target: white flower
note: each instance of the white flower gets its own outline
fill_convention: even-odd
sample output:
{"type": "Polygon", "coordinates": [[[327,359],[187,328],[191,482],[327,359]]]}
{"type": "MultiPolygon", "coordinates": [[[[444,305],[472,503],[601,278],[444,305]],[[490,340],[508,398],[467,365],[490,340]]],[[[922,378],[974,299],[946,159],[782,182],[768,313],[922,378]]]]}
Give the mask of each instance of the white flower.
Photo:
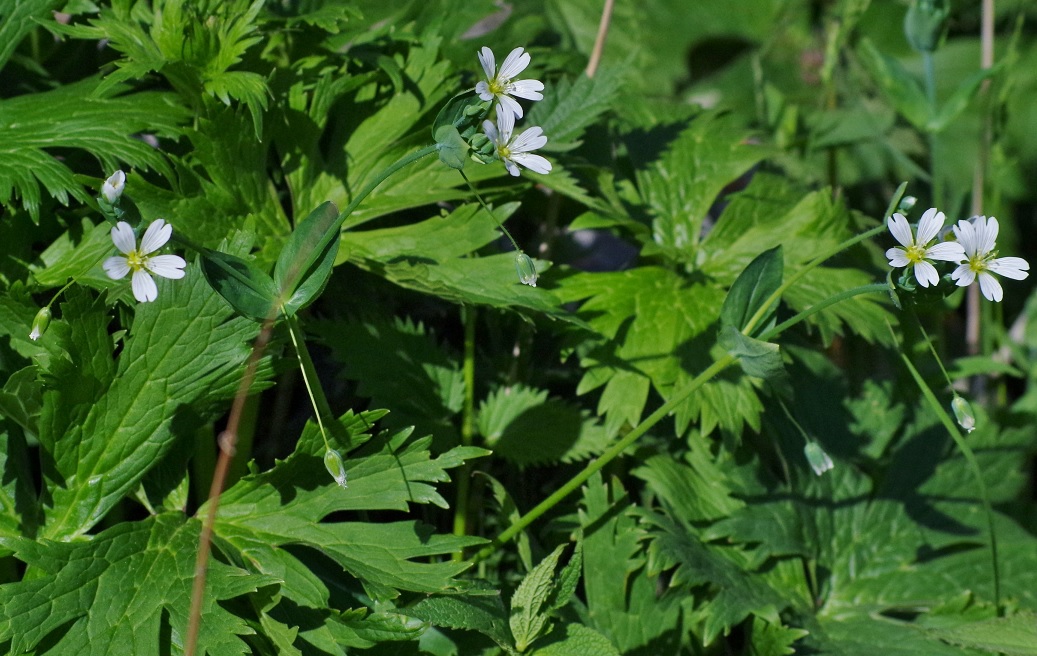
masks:
{"type": "Polygon", "coordinates": [[[512,80],[529,65],[530,57],[521,47],[515,49],[506,57],[498,72],[495,66],[495,56],[488,47],[482,47],[478,57],[485,73],[486,79],[477,83],[476,92],[483,101],[497,100],[504,113],[511,113],[520,119],[523,115],[522,107],[512,96],[536,101],[544,98],[540,91],[544,90],[544,84],[536,80],[512,80]]]}
{"type": "Polygon", "coordinates": [[[113,174],[103,183],[101,193],[110,204],[116,203],[122,195],[125,185],[126,177],[124,171],[118,170],[113,174]]]}
{"type": "Polygon", "coordinates": [[[551,171],[551,164],[543,157],[530,152],[546,145],[547,141],[540,127],[530,127],[513,139],[515,116],[508,112],[498,113],[496,126],[489,121],[484,121],[483,128],[488,138],[494,143],[497,156],[503,161],[509,173],[514,176],[519,176],[519,164],[535,172],[545,174],[551,171]]]}
{"type": "Polygon", "coordinates": [[[816,476],[820,476],[826,472],[834,468],[834,463],[830,457],[819,444],[813,441],[809,441],[804,448],[804,453],[816,476]]]}
{"type": "Polygon", "coordinates": [[[996,218],[979,216],[969,220],[962,220],[952,229],[964,250],[963,261],[951,275],[959,286],[968,286],[978,278],[982,293],[987,300],[1000,302],[1003,297],[1002,287],[992,273],[1018,280],[1024,280],[1028,275],[1029,264],[1023,259],[1018,257],[996,258],[995,244],[999,228],[996,218]]]}
{"type": "Polygon", "coordinates": [[[140,302],[148,302],[156,300],[158,291],[152,275],[173,279],[183,278],[185,274],[186,261],[177,255],[160,255],[152,256],[151,254],[166,244],[172,233],[172,227],[161,219],[152,222],[144,234],[138,250],[133,230],[127,222],[119,222],[110,232],[114,244],[123,255],[110,257],[102,265],[108,276],[115,280],[121,279],[132,271],[132,287],[135,298],[140,302]]]}
{"type": "Polygon", "coordinates": [[[895,268],[905,267],[913,265],[915,278],[922,287],[935,286],[939,280],[938,272],[928,260],[938,260],[960,262],[964,257],[963,247],[955,242],[939,242],[931,246],[927,246],[938,234],[945,221],[945,214],[931,207],[922,216],[918,224],[917,239],[913,236],[908,220],[901,213],[894,213],[886,222],[894,238],[905,248],[894,247],[887,250],[885,255],[889,260],[889,265],[895,268]]]}

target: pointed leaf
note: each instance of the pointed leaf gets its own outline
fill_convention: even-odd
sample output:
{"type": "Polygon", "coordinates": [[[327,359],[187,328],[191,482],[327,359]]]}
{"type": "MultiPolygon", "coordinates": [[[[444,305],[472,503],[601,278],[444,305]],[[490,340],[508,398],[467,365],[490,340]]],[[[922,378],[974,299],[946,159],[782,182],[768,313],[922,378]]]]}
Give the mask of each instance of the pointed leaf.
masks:
{"type": "Polygon", "coordinates": [[[331,274],[337,256],[341,233],[336,224],[338,217],[338,209],[332,202],[325,202],[309,214],[293,231],[278,257],[274,272],[274,284],[278,291],[278,297],[285,313],[290,316],[314,300],[323,290],[331,274]]]}
{"type": "Polygon", "coordinates": [[[278,297],[276,285],[269,275],[259,269],[252,263],[236,256],[212,250],[205,250],[200,254],[199,263],[203,274],[211,287],[241,315],[255,321],[262,322],[275,315],[278,297]]]}
{"type": "MultiPolygon", "coordinates": [[[[723,325],[732,326],[741,332],[747,325],[750,319],[760,311],[767,300],[781,285],[783,273],[783,251],[780,245],[765,251],[755,258],[737,278],[728,293],[721,310],[721,321],[723,325]]],[[[776,304],[764,313],[753,327],[751,334],[758,333],[773,314],[776,304]]]]}

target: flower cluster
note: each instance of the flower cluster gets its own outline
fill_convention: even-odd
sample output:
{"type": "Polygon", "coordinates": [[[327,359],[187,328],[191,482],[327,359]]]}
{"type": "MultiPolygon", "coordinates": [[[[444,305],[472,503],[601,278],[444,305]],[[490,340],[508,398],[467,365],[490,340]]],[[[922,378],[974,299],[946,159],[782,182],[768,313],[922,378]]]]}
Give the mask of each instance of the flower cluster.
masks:
{"type": "Polygon", "coordinates": [[[497,70],[493,51],[484,46],[478,54],[486,79],[478,82],[475,91],[482,101],[495,103],[496,113],[496,124],[488,120],[483,122],[483,130],[493,147],[495,155],[502,161],[510,174],[517,177],[520,173],[519,165],[538,173],[545,174],[551,171],[551,164],[547,159],[532,152],[546,145],[547,141],[540,126],[528,128],[518,135],[514,135],[515,119],[523,117],[523,110],[516,98],[538,101],[543,99],[543,83],[536,80],[518,80],[514,79],[529,65],[530,56],[520,47],[513,50],[497,70]]]}
{"type": "Polygon", "coordinates": [[[887,221],[890,232],[901,246],[888,249],[885,254],[893,268],[913,267],[914,278],[923,287],[936,286],[941,279],[932,261],[944,261],[958,264],[949,277],[959,286],[965,287],[978,280],[983,296],[990,301],[1001,302],[1004,291],[994,274],[1018,280],[1026,279],[1029,264],[1020,257],[997,257],[995,246],[999,228],[996,218],[980,216],[960,221],[952,228],[956,241],[935,241],[945,222],[945,214],[930,207],[922,216],[918,223],[917,232],[913,234],[907,219],[900,213],[893,214],[887,221]]]}

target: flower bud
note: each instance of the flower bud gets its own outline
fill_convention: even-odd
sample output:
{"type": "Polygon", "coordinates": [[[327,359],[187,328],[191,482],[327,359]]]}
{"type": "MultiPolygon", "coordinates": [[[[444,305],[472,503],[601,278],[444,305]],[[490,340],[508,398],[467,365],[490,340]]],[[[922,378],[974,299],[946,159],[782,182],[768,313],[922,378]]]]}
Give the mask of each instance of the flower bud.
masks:
{"type": "Polygon", "coordinates": [[[976,421],[970,404],[961,396],[955,395],[951,403],[951,407],[957,422],[965,431],[970,433],[975,429],[976,421]]]}
{"type": "Polygon", "coordinates": [[[343,461],[340,454],[336,450],[328,449],[324,456],[324,463],[327,470],[333,477],[338,485],[343,488],[347,488],[347,476],[343,461]]]}
{"type": "Polygon", "coordinates": [[[49,325],[52,315],[51,311],[49,306],[45,306],[39,310],[34,319],[30,330],[29,338],[34,341],[38,340],[46,331],[49,325]]]}
{"type": "Polygon", "coordinates": [[[904,196],[901,200],[898,206],[898,210],[902,213],[907,213],[914,207],[917,202],[917,198],[913,196],[904,196]]]}
{"type": "Polygon", "coordinates": [[[834,464],[829,456],[818,443],[811,441],[805,445],[804,452],[808,462],[816,475],[820,476],[827,471],[833,469],[834,464]]]}
{"type": "Polygon", "coordinates": [[[904,23],[904,29],[907,40],[913,49],[919,52],[931,52],[935,51],[943,34],[944,26],[950,12],[946,0],[913,0],[905,16],[904,23]]]}
{"type": "Polygon", "coordinates": [[[516,256],[515,261],[516,270],[521,283],[535,288],[538,276],[534,261],[527,255],[523,252],[519,251],[516,256]]]}
{"type": "Polygon", "coordinates": [[[113,204],[117,203],[121,196],[125,187],[126,177],[124,171],[118,170],[108,178],[104,183],[101,190],[102,194],[109,204],[113,204]]]}

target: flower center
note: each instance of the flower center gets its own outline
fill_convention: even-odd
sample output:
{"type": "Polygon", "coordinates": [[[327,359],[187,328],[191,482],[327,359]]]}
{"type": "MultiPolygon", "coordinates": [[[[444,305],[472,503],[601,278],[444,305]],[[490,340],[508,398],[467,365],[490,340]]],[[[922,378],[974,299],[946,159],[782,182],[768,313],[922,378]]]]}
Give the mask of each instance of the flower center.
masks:
{"type": "Polygon", "coordinates": [[[508,84],[508,80],[504,80],[496,76],[494,79],[490,81],[488,85],[490,93],[491,93],[495,96],[505,95],[508,84]]]}
{"type": "Polygon", "coordinates": [[[968,263],[969,269],[973,272],[977,274],[987,270],[988,268],[988,262],[995,253],[989,253],[982,256],[977,254],[969,258],[968,263]]]}
{"type": "Polygon", "coordinates": [[[135,272],[146,268],[146,265],[149,258],[147,256],[143,255],[137,250],[134,250],[126,255],[127,264],[131,270],[135,272]]]}
{"type": "Polygon", "coordinates": [[[914,244],[906,248],[906,256],[911,263],[916,264],[925,260],[926,249],[920,245],[914,244]]]}

